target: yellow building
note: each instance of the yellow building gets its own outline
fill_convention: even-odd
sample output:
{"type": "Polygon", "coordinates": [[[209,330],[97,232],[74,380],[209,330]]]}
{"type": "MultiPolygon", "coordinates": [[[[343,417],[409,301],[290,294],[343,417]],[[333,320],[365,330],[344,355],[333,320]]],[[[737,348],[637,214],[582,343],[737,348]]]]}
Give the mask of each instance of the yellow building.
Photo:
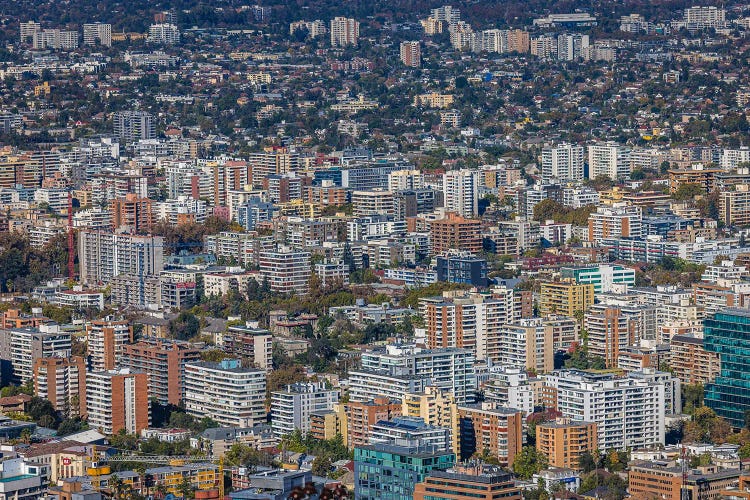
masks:
{"type": "Polygon", "coordinates": [[[541,284],[539,309],[542,316],[550,314],[560,314],[573,317],[579,311],[583,312],[594,303],[594,284],[576,284],[572,279],[571,281],[555,282],[544,282],[541,284]]]}
{"type": "Polygon", "coordinates": [[[219,478],[217,465],[210,463],[195,463],[183,465],[168,466],[146,469],[146,474],[152,474],[155,486],[162,485],[166,487],[167,491],[175,495],[180,495],[179,489],[185,477],[187,478],[194,489],[201,490],[205,490],[216,488],[219,478]]]}
{"type": "Polygon", "coordinates": [[[333,439],[339,432],[339,419],[337,413],[332,410],[325,411],[313,412],[310,417],[311,421],[310,426],[310,432],[312,436],[318,439],[333,439]]]}
{"type": "Polygon", "coordinates": [[[41,84],[34,87],[34,93],[36,97],[43,96],[49,96],[51,93],[51,88],[49,84],[50,83],[46,81],[41,84]]]}
{"type": "Polygon", "coordinates": [[[537,424],[536,429],[536,444],[537,450],[548,458],[549,467],[570,468],[576,470],[580,470],[580,458],[582,454],[596,451],[598,443],[596,423],[590,422],[573,421],[559,417],[556,421],[537,424]]]}
{"type": "Polygon", "coordinates": [[[621,188],[615,185],[611,190],[607,191],[602,191],[599,193],[600,199],[600,203],[606,205],[612,205],[616,203],[620,203],[623,199],[624,194],[621,188]]]}
{"type": "MultiPolygon", "coordinates": [[[[446,427],[452,429],[458,429],[458,415],[456,402],[454,397],[449,390],[431,386],[427,386],[423,393],[405,393],[402,400],[402,416],[417,417],[423,419],[425,423],[440,427],[446,427]]],[[[454,431],[452,437],[453,452],[457,453],[459,449],[458,440],[458,433],[454,431]]]]}
{"type": "Polygon", "coordinates": [[[454,96],[450,94],[440,94],[433,92],[434,93],[416,95],[413,102],[414,106],[424,106],[434,108],[447,108],[453,105],[454,101],[454,96]]]}

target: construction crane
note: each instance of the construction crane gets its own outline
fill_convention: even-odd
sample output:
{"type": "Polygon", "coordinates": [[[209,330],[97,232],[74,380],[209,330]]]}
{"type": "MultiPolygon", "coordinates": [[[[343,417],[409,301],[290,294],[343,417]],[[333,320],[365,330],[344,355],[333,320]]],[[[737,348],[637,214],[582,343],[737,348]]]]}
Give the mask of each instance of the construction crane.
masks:
{"type": "MultiPolygon", "coordinates": [[[[165,464],[175,466],[183,465],[189,462],[209,462],[218,464],[218,486],[219,498],[223,500],[225,495],[224,478],[225,480],[224,457],[202,456],[174,455],[176,456],[160,455],[141,455],[119,454],[106,458],[107,464],[91,463],[95,468],[107,470],[104,472],[99,472],[99,476],[111,473],[111,468],[107,463],[120,462],[135,462],[147,464],[165,464]]],[[[87,472],[91,475],[91,467],[87,472]]]]}

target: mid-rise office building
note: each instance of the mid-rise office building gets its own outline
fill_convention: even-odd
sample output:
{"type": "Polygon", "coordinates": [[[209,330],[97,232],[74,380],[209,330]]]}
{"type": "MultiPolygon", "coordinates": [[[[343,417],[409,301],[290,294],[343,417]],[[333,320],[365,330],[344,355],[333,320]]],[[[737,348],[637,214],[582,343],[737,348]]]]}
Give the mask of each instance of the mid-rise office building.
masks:
{"type": "Polygon", "coordinates": [[[418,440],[387,444],[368,445],[354,448],[354,474],[355,478],[354,493],[355,500],[367,500],[376,498],[382,500],[413,500],[415,484],[422,482],[432,470],[449,468],[455,464],[455,456],[451,451],[440,450],[422,443],[418,440]]]}
{"type": "Polygon", "coordinates": [[[577,267],[564,267],[560,269],[561,278],[566,279],[573,279],[577,283],[582,284],[586,284],[590,283],[594,285],[595,294],[612,292],[615,285],[628,285],[633,286],[635,283],[635,269],[618,265],[614,265],[598,264],[600,265],[577,267]]]}
{"type": "Polygon", "coordinates": [[[745,375],[750,369],[750,311],[743,309],[725,309],[704,320],[704,348],[709,353],[715,353],[720,357],[721,369],[714,381],[705,386],[705,404],[711,408],[720,416],[726,419],[732,426],[740,428],[745,425],[745,414],[750,408],[750,383],[745,375]]]}
{"type": "Polygon", "coordinates": [[[487,272],[487,262],[484,258],[477,257],[467,252],[450,252],[443,255],[438,256],[436,267],[438,281],[469,284],[478,287],[485,287],[488,285],[487,272]]]}
{"type": "Polygon", "coordinates": [[[248,427],[266,422],[265,398],[266,388],[266,373],[261,370],[242,368],[238,359],[226,359],[220,362],[194,362],[185,364],[185,407],[188,413],[198,418],[208,417],[222,425],[248,427]]]}
{"type": "Polygon", "coordinates": [[[148,383],[148,374],[141,372],[134,372],[127,369],[89,372],[86,381],[86,398],[88,422],[91,427],[105,434],[114,434],[122,430],[130,434],[138,434],[141,430],[150,426],[150,413],[148,383]]]}

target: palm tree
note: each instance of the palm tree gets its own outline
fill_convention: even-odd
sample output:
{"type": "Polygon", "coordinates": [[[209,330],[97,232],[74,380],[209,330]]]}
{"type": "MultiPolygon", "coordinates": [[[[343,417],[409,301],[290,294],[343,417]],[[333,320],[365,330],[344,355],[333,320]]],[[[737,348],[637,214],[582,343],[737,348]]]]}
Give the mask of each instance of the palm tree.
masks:
{"type": "Polygon", "coordinates": [[[112,492],[114,499],[119,500],[122,498],[122,493],[124,492],[125,486],[122,480],[114,473],[109,480],[109,487],[112,492]]]}

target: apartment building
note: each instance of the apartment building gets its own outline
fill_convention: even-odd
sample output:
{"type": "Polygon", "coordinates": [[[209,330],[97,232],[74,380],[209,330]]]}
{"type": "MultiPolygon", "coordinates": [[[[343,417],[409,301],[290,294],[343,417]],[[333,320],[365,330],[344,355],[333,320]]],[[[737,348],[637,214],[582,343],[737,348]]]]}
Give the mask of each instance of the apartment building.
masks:
{"type": "Polygon", "coordinates": [[[592,422],[597,425],[597,437],[599,449],[612,449],[621,450],[663,445],[665,433],[666,390],[664,382],[649,380],[630,376],[619,378],[609,373],[595,373],[572,370],[558,370],[544,376],[544,392],[547,405],[561,412],[563,416],[574,421],[592,422]]]}
{"type": "Polygon", "coordinates": [[[402,414],[402,403],[397,399],[391,399],[383,397],[376,397],[368,401],[361,402],[351,401],[344,404],[340,402],[339,406],[344,406],[337,413],[342,417],[341,428],[346,444],[350,449],[370,444],[370,435],[372,428],[377,422],[390,420],[402,414]]]}
{"type": "Polygon", "coordinates": [[[33,377],[34,383],[34,392],[37,397],[44,398],[50,401],[55,410],[67,416],[75,416],[86,417],[86,366],[84,358],[79,356],[66,357],[55,357],[39,358],[35,360],[33,377]]]}
{"type": "Polygon", "coordinates": [[[152,276],[158,275],[164,268],[164,243],[162,237],[115,234],[104,232],[83,230],[78,232],[78,251],[81,283],[85,285],[97,285],[101,283],[109,283],[113,278],[122,274],[152,276]]]}
{"type": "Polygon", "coordinates": [[[251,360],[255,367],[266,372],[272,371],[273,365],[273,334],[268,330],[240,325],[229,326],[223,337],[223,350],[231,355],[251,360]]]}
{"type": "Polygon", "coordinates": [[[111,47],[112,41],[112,28],[111,24],[102,23],[96,22],[98,23],[87,23],[83,24],[83,41],[84,45],[100,45],[108,47],[111,47]]]}
{"type": "Polygon", "coordinates": [[[440,388],[433,386],[429,386],[419,393],[408,393],[403,395],[401,413],[403,416],[420,418],[424,423],[434,426],[447,428],[451,430],[452,438],[452,450],[458,450],[458,436],[455,430],[458,424],[458,417],[457,406],[455,402],[455,398],[449,390],[440,388]]]}
{"type": "Polygon", "coordinates": [[[601,206],[589,216],[588,223],[588,240],[600,244],[604,239],[611,238],[615,239],[624,238],[640,239],[642,235],[642,212],[640,207],[632,206],[627,206],[623,204],[616,204],[612,206],[601,206]]]}
{"type": "Polygon", "coordinates": [[[728,225],[745,226],[750,224],[750,185],[746,184],[736,184],[732,190],[724,190],[719,193],[719,217],[728,225]]]}
{"type": "Polygon", "coordinates": [[[405,66],[419,68],[421,65],[421,45],[420,41],[405,41],[400,44],[400,60],[405,66]]]}
{"type": "Polygon", "coordinates": [[[670,357],[669,364],[675,376],[684,384],[701,384],[705,385],[713,382],[720,372],[721,368],[720,355],[715,352],[708,352],[704,347],[703,335],[694,333],[673,335],[670,342],[670,357]]]}
{"type": "Polygon", "coordinates": [[[476,453],[482,454],[486,450],[499,461],[500,465],[504,467],[512,468],[515,457],[521,450],[524,441],[523,428],[524,415],[520,410],[504,408],[494,403],[485,402],[477,405],[458,406],[458,427],[455,432],[459,435],[459,444],[460,450],[458,454],[462,460],[467,460],[476,453]]]}
{"type": "Polygon", "coordinates": [[[476,170],[462,170],[447,171],[443,176],[444,205],[447,211],[453,212],[462,217],[470,218],[478,216],[479,180],[479,172],[476,170]]]}
{"type": "Polygon", "coordinates": [[[105,434],[114,434],[122,430],[131,434],[138,434],[141,430],[150,426],[150,413],[148,383],[148,374],[141,372],[135,372],[124,368],[119,370],[93,371],[88,373],[86,381],[86,398],[88,422],[91,427],[105,434]]]}
{"type": "Polygon", "coordinates": [[[424,349],[413,344],[393,344],[362,352],[361,369],[350,371],[350,401],[364,402],[378,396],[386,397],[400,401],[405,393],[421,392],[428,384],[450,390],[459,404],[474,402],[474,390],[477,386],[473,367],[475,356],[471,350],[452,348],[424,349]]]}
{"type": "Polygon", "coordinates": [[[415,485],[413,500],[465,500],[469,498],[479,500],[494,500],[500,498],[507,500],[521,500],[523,496],[520,489],[516,487],[511,474],[496,466],[480,464],[476,465],[457,465],[452,468],[444,470],[432,470],[423,481],[415,485]]]}
{"type": "Polygon", "coordinates": [[[120,366],[120,359],[124,346],[134,341],[133,327],[127,320],[115,320],[111,318],[92,321],[86,325],[86,331],[90,370],[95,371],[103,371],[115,369],[120,366]]]}
{"type": "Polygon", "coordinates": [[[356,46],[358,43],[360,23],[354,19],[342,17],[336,17],[330,21],[330,39],[332,47],[343,47],[351,45],[356,46]]]}
{"type": "Polygon", "coordinates": [[[475,353],[478,359],[488,358],[499,361],[500,328],[502,324],[510,322],[520,318],[520,311],[516,311],[513,291],[509,289],[509,293],[495,295],[463,292],[446,292],[443,296],[423,298],[419,302],[420,317],[424,318],[427,336],[426,346],[431,349],[451,347],[469,349],[475,353]]]}
{"type": "Polygon", "coordinates": [[[597,433],[597,426],[594,422],[574,421],[568,418],[558,418],[554,421],[539,423],[536,427],[536,446],[538,451],[547,457],[549,466],[569,469],[580,470],[580,459],[583,454],[596,452],[598,448],[597,433]]]}
{"type": "Polygon", "coordinates": [[[438,254],[450,250],[464,250],[475,254],[482,250],[481,223],[479,220],[465,218],[453,212],[449,212],[444,219],[435,220],[430,223],[430,233],[431,253],[438,254]]]}
{"type": "Polygon", "coordinates": [[[392,192],[379,189],[373,190],[361,190],[353,191],[351,195],[352,203],[354,207],[354,215],[357,217],[363,217],[373,215],[394,215],[395,212],[394,197],[392,192]]]}
{"type": "Polygon", "coordinates": [[[339,401],[340,391],[336,389],[327,389],[324,382],[302,382],[288,385],[285,390],[271,392],[271,425],[275,437],[281,438],[299,429],[303,434],[307,434],[311,429],[310,425],[312,413],[332,410],[335,403],[339,401]]]}
{"type": "Polygon", "coordinates": [[[311,275],[310,252],[304,251],[292,251],[277,250],[273,251],[261,251],[259,261],[259,266],[262,279],[267,280],[271,290],[282,293],[299,294],[307,293],[311,275]]]}
{"type": "MultiPolygon", "coordinates": [[[[588,161],[589,169],[588,173],[589,179],[595,179],[601,176],[615,180],[628,178],[630,174],[630,163],[629,156],[630,152],[628,148],[616,143],[604,143],[602,144],[594,144],[588,146],[588,161]]],[[[560,53],[559,46],[558,53],[560,53]]]]}
{"type": "Polygon", "coordinates": [[[242,368],[238,359],[226,359],[220,362],[193,362],[185,364],[185,407],[188,413],[198,418],[209,417],[222,425],[245,427],[249,427],[266,422],[265,398],[266,386],[266,373],[261,370],[242,368]]]}
{"type": "Polygon", "coordinates": [[[200,361],[200,351],[189,343],[180,341],[149,337],[143,337],[137,343],[122,345],[119,360],[120,366],[131,370],[148,374],[150,398],[154,398],[162,405],[172,404],[176,406],[181,404],[185,396],[185,379],[186,363],[200,361]]]}
{"type": "Polygon", "coordinates": [[[500,330],[499,335],[498,357],[497,361],[503,366],[518,367],[524,367],[530,372],[540,374],[554,370],[554,356],[553,333],[551,328],[546,328],[543,318],[527,318],[503,325],[500,330]]]}
{"type": "Polygon", "coordinates": [[[578,181],[583,180],[584,176],[584,156],[585,150],[583,146],[562,143],[556,146],[543,149],[541,158],[542,174],[542,182],[546,184],[555,182],[578,181]]]}
{"type": "Polygon", "coordinates": [[[52,323],[47,324],[40,324],[37,328],[27,327],[0,330],[0,358],[4,360],[3,367],[2,380],[21,385],[33,378],[34,373],[33,369],[35,361],[40,358],[59,357],[65,358],[71,355],[71,334],[60,329],[59,325],[52,323]]]}
{"type": "Polygon", "coordinates": [[[586,311],[588,307],[594,304],[594,284],[578,284],[570,280],[562,282],[542,282],[540,288],[540,296],[539,307],[540,315],[558,314],[573,317],[578,313],[586,311]]]}

